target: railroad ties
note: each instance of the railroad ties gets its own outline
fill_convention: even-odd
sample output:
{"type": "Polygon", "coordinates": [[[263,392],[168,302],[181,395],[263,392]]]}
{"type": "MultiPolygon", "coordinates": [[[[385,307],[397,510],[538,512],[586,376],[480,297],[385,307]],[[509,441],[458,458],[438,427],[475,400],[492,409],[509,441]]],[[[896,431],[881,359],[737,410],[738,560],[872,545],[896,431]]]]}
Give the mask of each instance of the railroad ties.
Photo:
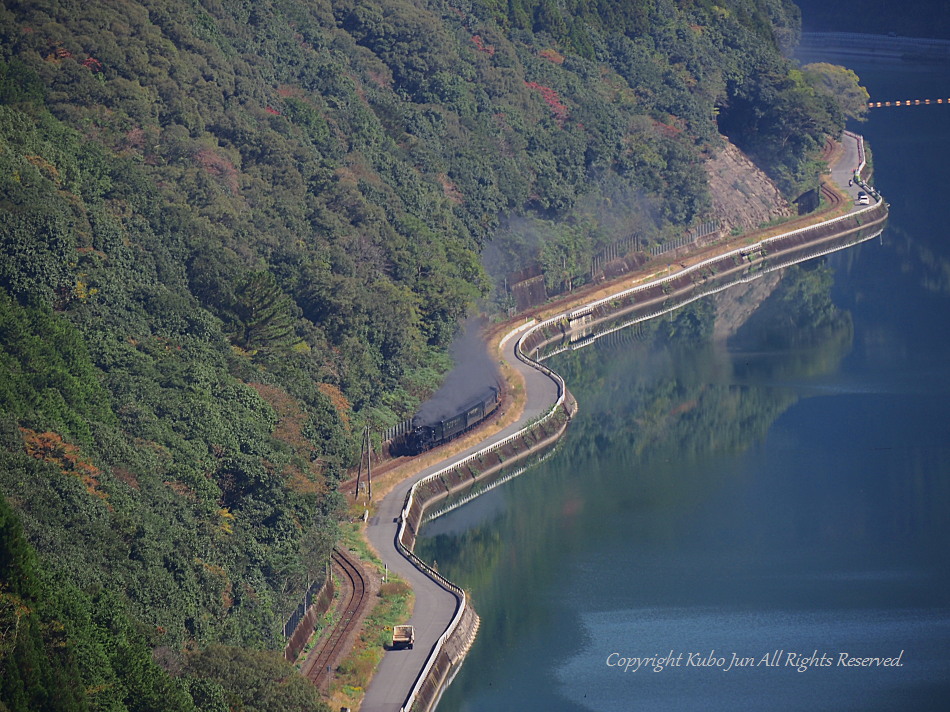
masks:
{"type": "Polygon", "coordinates": [[[946,99],[914,99],[890,101],[868,102],[868,108],[895,107],[940,104],[950,104],[950,98],[946,99]]]}
{"type": "Polygon", "coordinates": [[[367,589],[367,582],[358,563],[344,551],[340,549],[334,549],[331,555],[333,566],[341,575],[349,594],[338,619],[329,634],[311,653],[304,665],[302,672],[314,685],[321,687],[326,683],[331,673],[333,666],[337,664],[345,651],[347,637],[359,627],[362,610],[369,603],[369,593],[367,589]]]}

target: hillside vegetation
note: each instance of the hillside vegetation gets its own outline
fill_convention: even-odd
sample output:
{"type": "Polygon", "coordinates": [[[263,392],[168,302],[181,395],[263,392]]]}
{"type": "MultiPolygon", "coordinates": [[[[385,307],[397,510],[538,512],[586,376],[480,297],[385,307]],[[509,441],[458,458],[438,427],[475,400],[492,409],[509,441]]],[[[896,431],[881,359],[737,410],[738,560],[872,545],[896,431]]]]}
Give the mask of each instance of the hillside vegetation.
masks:
{"type": "Polygon", "coordinates": [[[344,503],[336,490],[365,425],[376,431],[412,414],[447,368],[446,348],[466,310],[504,281],[507,272],[537,264],[552,292],[583,281],[593,254],[636,231],[654,244],[711,215],[703,159],[727,137],[756,159],[790,198],[815,184],[822,136],[840,130],[845,114],[821,84],[782,58],[798,34],[798,10],[787,0],[646,0],[635,2],[561,0],[194,0],[10,0],[0,8],[0,488],[10,507],[1,513],[15,552],[0,559],[0,699],[7,709],[309,709],[316,704],[268,652],[282,648],[282,625],[311,581],[321,579],[344,503]],[[74,691],[54,700],[61,679],[74,691]]]}

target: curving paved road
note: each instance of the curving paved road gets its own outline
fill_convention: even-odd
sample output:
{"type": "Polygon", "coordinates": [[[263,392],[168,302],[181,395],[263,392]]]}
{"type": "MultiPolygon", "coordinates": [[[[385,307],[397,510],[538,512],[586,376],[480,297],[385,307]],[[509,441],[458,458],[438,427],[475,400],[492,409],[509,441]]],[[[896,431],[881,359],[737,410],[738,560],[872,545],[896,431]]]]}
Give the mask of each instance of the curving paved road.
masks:
{"type": "MultiPolygon", "coordinates": [[[[409,694],[432,649],[451,621],[457,606],[455,595],[445,590],[421,572],[399,553],[394,543],[398,525],[393,521],[401,512],[409,488],[420,479],[523,428],[529,421],[546,412],[557,399],[557,386],[548,376],[517,359],[513,351],[520,331],[505,342],[503,352],[504,359],[524,376],[526,397],[525,409],[520,419],[484,441],[415,475],[399,484],[381,501],[376,515],[368,522],[367,537],[386,565],[410,584],[416,595],[415,612],[408,622],[415,626],[416,640],[413,650],[387,651],[368,689],[361,706],[362,712],[398,712],[409,694]]],[[[858,141],[852,136],[845,134],[842,139],[843,151],[831,169],[832,179],[855,200],[860,187],[856,185],[848,187],[848,182],[860,161],[858,157],[858,141]]],[[[852,210],[862,207],[853,204],[852,210]]]]}
{"type": "MultiPolygon", "coordinates": [[[[834,182],[840,187],[841,191],[851,196],[852,200],[856,201],[858,192],[863,189],[857,184],[848,185],[853,175],[854,170],[859,166],[860,162],[858,147],[858,140],[849,134],[844,134],[841,139],[842,151],[835,163],[829,167],[834,182]]],[[[852,211],[864,207],[853,203],[852,211]]]]}
{"type": "Polygon", "coordinates": [[[367,537],[385,564],[412,586],[416,596],[414,614],[408,622],[415,627],[416,641],[413,650],[387,651],[367,691],[361,707],[362,712],[397,712],[408,696],[434,645],[447,628],[456,610],[457,599],[417,569],[397,551],[394,544],[397,526],[394,520],[400,514],[410,487],[418,480],[521,429],[531,420],[546,412],[557,399],[557,386],[549,377],[517,359],[513,351],[520,333],[505,342],[503,351],[504,359],[524,376],[527,399],[521,418],[484,441],[423,471],[399,484],[381,501],[376,516],[368,521],[367,537]]]}

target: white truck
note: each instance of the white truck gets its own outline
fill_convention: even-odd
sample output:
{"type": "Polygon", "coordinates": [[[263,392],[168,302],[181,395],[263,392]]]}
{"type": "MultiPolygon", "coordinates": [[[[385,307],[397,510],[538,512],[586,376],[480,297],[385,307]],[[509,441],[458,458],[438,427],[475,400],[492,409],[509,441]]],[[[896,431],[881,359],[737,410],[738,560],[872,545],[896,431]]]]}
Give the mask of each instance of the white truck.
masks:
{"type": "Polygon", "coordinates": [[[411,625],[395,625],[393,632],[392,649],[396,650],[405,648],[412,649],[414,641],[414,627],[411,625]]]}

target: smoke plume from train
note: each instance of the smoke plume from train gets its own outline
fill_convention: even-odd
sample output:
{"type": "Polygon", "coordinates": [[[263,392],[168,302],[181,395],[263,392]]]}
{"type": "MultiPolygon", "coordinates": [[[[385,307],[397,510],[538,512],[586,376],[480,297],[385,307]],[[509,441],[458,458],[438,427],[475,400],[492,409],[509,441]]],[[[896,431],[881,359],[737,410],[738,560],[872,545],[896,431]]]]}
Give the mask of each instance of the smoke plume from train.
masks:
{"type": "Polygon", "coordinates": [[[471,402],[484,396],[491,386],[498,387],[501,380],[497,365],[490,356],[480,334],[484,321],[477,318],[470,318],[463,325],[463,329],[453,341],[450,350],[454,365],[441,387],[431,399],[422,404],[414,420],[415,426],[432,424],[457,414],[471,402]]]}

